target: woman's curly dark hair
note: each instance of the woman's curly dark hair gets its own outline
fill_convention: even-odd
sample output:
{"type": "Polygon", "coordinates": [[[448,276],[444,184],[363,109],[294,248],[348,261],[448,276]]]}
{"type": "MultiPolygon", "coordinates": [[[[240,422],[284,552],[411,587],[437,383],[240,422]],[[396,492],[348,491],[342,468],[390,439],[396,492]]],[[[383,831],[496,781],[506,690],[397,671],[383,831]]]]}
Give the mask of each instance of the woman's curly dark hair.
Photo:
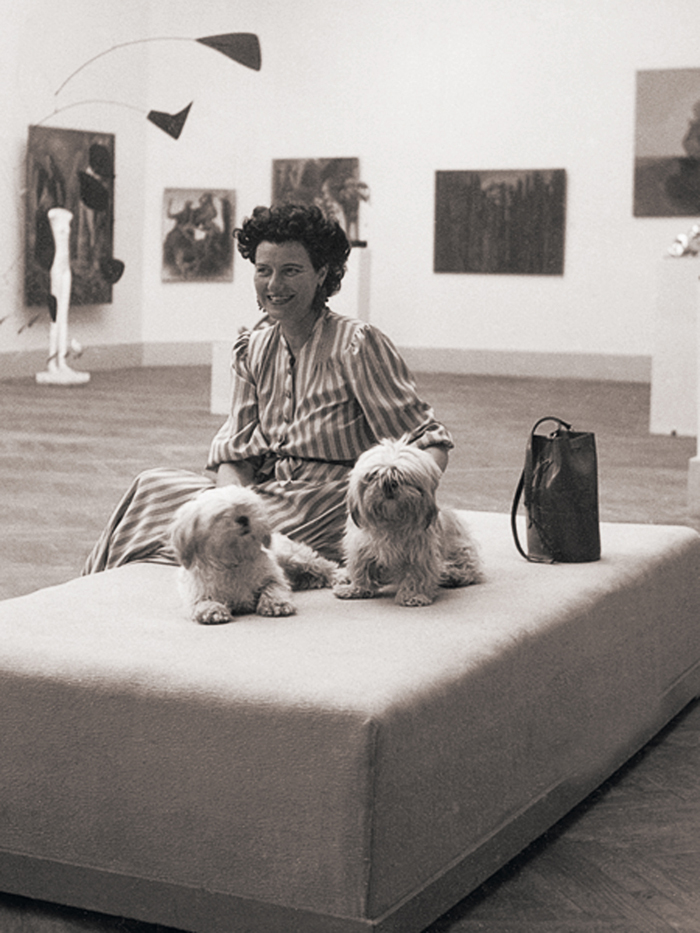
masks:
{"type": "Polygon", "coordinates": [[[234,231],[239,253],[244,258],[254,263],[258,245],[263,241],[273,243],[300,242],[305,248],[316,271],[327,265],[328,271],[321,288],[324,300],[339,291],[350,252],[350,246],[344,231],[336,221],[327,219],[318,207],[295,204],[284,204],[270,207],[259,206],[254,209],[251,217],[244,219],[242,226],[234,231]]]}

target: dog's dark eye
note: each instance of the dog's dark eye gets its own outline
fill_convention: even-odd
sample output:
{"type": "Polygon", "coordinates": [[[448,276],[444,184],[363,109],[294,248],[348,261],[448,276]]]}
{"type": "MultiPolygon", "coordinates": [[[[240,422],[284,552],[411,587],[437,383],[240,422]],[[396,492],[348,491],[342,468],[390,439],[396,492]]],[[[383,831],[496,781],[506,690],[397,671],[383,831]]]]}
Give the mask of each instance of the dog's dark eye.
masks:
{"type": "Polygon", "coordinates": [[[243,528],[248,528],[250,523],[248,516],[244,515],[236,517],[236,523],[240,525],[243,528]]]}

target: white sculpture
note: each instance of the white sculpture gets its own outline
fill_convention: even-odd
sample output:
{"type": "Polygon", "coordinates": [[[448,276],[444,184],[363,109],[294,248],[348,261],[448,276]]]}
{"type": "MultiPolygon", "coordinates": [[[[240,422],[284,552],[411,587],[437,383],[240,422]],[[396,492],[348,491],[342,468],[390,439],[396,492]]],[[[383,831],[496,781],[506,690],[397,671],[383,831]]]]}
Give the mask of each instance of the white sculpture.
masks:
{"type": "Polygon", "coordinates": [[[692,256],[697,256],[700,251],[700,224],[694,224],[690,229],[687,234],[680,233],[666,251],[673,257],[692,256]]]}
{"type": "Polygon", "coordinates": [[[36,381],[42,384],[65,385],[77,385],[87,383],[90,378],[90,373],[74,370],[67,364],[68,348],[68,317],[72,279],[69,244],[70,230],[73,213],[65,208],[57,207],[48,210],[47,215],[53,234],[55,246],[55,253],[50,273],[51,294],[55,300],[55,319],[50,323],[49,346],[49,354],[46,370],[36,374],[36,381]]]}

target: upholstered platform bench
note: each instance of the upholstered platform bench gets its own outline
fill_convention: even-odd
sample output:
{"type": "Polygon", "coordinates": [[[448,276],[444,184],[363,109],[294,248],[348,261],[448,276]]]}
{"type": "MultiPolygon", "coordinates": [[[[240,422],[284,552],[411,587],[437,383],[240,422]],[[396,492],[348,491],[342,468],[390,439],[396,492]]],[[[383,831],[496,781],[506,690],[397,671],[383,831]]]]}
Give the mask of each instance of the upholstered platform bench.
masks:
{"type": "Polygon", "coordinates": [[[422,930],[588,794],[700,692],[700,537],[688,528],[604,524],[602,561],[594,564],[542,566],[523,562],[511,542],[507,515],[468,514],[484,555],[488,581],[474,588],[445,592],[427,609],[399,609],[388,599],[342,603],[325,590],[297,595],[299,614],[286,620],[248,617],[228,626],[201,627],[185,619],[176,595],[173,567],[133,565],[0,603],[0,890],[206,933],[410,933],[422,930]]]}

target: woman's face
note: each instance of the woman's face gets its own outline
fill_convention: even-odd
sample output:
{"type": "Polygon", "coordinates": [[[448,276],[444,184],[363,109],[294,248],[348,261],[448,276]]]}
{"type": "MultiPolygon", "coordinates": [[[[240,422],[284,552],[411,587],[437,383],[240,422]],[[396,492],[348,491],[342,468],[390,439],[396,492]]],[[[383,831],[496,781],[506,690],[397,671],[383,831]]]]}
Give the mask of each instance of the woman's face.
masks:
{"type": "Polygon", "coordinates": [[[324,281],[327,271],[327,266],[315,271],[305,247],[298,241],[275,243],[264,241],[257,246],[255,258],[255,289],[260,306],[273,320],[290,325],[300,323],[311,311],[318,286],[324,281]]]}

